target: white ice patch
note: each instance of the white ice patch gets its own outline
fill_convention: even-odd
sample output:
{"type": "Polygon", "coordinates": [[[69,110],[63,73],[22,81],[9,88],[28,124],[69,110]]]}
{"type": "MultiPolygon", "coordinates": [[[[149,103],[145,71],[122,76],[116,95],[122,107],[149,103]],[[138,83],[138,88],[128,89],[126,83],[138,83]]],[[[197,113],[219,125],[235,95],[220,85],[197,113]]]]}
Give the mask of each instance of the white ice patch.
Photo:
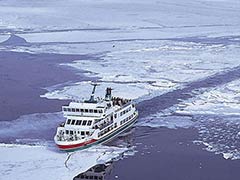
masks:
{"type": "MultiPolygon", "coordinates": [[[[137,83],[131,82],[127,83],[123,82],[102,82],[100,86],[98,86],[95,93],[95,97],[103,97],[105,92],[105,88],[109,87],[113,88],[113,96],[124,97],[124,98],[133,99],[140,99],[138,98],[145,99],[150,98],[150,97],[162,94],[167,91],[163,87],[162,89],[160,84],[159,84],[152,86],[151,84],[145,83],[137,83]]],[[[90,82],[80,82],[68,85],[67,85],[63,87],[59,87],[57,86],[55,90],[54,87],[46,88],[46,89],[50,91],[40,97],[51,99],[68,99],[79,100],[88,99],[92,90],[92,86],[90,86],[90,82]]],[[[166,87],[166,81],[163,81],[163,86],[165,85],[166,87]]]]}
{"type": "Polygon", "coordinates": [[[231,159],[233,156],[233,154],[229,153],[223,153],[223,157],[226,159],[231,159]]]}
{"type": "Polygon", "coordinates": [[[55,151],[44,146],[15,145],[11,144],[0,144],[0,170],[1,178],[11,180],[22,179],[30,179],[39,180],[46,179],[47,174],[47,179],[56,180],[69,180],[71,179],[80,173],[85,171],[94,165],[104,163],[118,157],[128,150],[126,148],[122,148],[103,146],[98,146],[94,147],[84,150],[80,151],[76,151],[72,153],[67,153],[55,151]]]}

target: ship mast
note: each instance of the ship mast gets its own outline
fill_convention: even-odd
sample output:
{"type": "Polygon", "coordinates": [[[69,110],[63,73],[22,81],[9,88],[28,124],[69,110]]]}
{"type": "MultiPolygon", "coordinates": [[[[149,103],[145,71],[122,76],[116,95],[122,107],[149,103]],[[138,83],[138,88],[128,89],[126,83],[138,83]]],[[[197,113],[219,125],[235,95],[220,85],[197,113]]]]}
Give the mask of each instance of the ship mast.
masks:
{"type": "Polygon", "coordinates": [[[99,86],[99,84],[95,83],[91,83],[91,84],[93,87],[93,89],[89,100],[85,102],[91,103],[95,103],[98,101],[94,100],[94,98],[96,88],[96,86],[99,86]]]}

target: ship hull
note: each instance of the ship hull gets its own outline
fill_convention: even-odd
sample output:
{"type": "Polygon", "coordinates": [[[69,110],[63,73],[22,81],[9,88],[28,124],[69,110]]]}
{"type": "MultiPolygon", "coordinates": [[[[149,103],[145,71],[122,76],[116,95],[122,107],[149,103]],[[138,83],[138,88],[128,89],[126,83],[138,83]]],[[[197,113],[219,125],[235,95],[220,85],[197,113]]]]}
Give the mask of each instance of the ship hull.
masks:
{"type": "Polygon", "coordinates": [[[121,133],[127,130],[132,127],[134,123],[135,123],[137,119],[137,114],[133,119],[124,125],[115,130],[109,134],[99,139],[92,139],[88,141],[80,143],[74,143],[74,140],[72,144],[70,141],[68,145],[61,145],[57,143],[56,144],[60,150],[67,151],[73,151],[78,150],[85,149],[94,145],[101,144],[109,141],[113,139],[121,133]]]}

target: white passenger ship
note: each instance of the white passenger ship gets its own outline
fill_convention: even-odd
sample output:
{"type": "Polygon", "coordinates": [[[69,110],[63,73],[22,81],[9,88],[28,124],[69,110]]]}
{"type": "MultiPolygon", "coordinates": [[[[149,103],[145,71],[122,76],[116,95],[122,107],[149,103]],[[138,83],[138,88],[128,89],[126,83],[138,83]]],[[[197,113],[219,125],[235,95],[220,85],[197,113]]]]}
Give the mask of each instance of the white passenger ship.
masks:
{"type": "Polygon", "coordinates": [[[62,150],[70,151],[72,150],[86,148],[95,144],[106,142],[110,140],[133,125],[135,123],[138,116],[138,112],[135,106],[131,100],[117,97],[112,97],[111,93],[112,89],[107,87],[106,92],[105,99],[99,99],[101,98],[94,99],[94,95],[97,84],[93,84],[93,90],[90,99],[82,102],[72,102],[67,106],[63,106],[62,108],[65,119],[66,117],[66,122],[62,124],[57,128],[57,132],[54,138],[56,145],[62,150]]]}

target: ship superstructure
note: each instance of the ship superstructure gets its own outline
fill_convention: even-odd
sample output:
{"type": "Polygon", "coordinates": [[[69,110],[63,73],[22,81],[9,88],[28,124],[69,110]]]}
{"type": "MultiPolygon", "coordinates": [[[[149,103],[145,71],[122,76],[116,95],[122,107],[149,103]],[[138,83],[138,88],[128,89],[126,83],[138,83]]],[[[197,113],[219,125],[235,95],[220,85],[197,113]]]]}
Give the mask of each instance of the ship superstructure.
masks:
{"type": "Polygon", "coordinates": [[[112,89],[107,87],[106,91],[105,98],[99,98],[95,99],[94,95],[97,84],[93,84],[93,90],[89,100],[81,101],[83,102],[70,102],[68,106],[63,106],[62,109],[66,121],[57,128],[57,132],[54,138],[56,145],[62,150],[72,150],[84,148],[88,147],[92,145],[102,143],[110,140],[133,125],[137,118],[138,112],[135,106],[130,99],[126,99],[118,97],[112,97],[112,89]]]}

